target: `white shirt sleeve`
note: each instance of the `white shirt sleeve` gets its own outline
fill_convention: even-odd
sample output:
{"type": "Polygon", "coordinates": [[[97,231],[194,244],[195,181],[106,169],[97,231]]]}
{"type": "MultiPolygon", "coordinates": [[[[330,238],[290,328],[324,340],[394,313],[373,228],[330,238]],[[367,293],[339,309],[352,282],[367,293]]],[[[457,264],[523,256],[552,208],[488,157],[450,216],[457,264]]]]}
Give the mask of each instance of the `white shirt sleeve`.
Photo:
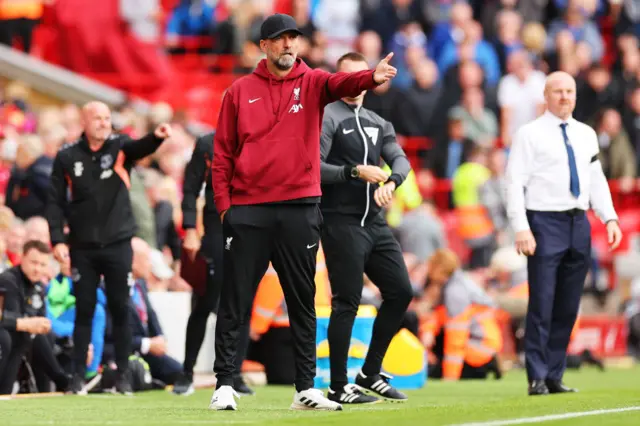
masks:
{"type": "Polygon", "coordinates": [[[526,134],[528,126],[524,126],[517,131],[510,150],[506,172],[506,184],[507,214],[510,222],[515,232],[518,232],[530,229],[526,214],[525,191],[531,173],[530,166],[534,157],[533,149],[526,134]]]}
{"type": "Polygon", "coordinates": [[[600,160],[597,158],[599,151],[597,136],[594,131],[590,131],[591,137],[594,147],[594,158],[590,165],[591,180],[590,193],[589,192],[591,206],[601,221],[605,223],[611,220],[617,220],[618,217],[613,205],[612,199],[608,182],[604,174],[600,160]]]}

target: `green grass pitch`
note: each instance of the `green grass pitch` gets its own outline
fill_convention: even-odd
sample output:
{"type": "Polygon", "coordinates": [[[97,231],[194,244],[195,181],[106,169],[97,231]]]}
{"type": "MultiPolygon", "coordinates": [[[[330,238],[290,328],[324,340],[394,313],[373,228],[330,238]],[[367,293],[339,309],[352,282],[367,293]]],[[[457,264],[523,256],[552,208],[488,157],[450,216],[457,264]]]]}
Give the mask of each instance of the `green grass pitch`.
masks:
{"type": "Polygon", "coordinates": [[[421,390],[409,391],[410,401],[404,404],[384,403],[358,407],[346,406],[343,412],[301,412],[288,410],[293,394],[293,387],[258,387],[256,396],[240,398],[238,412],[215,412],[207,409],[212,390],[201,390],[189,397],[177,397],[165,391],[142,393],[129,397],[113,395],[68,396],[0,401],[0,426],[83,425],[221,425],[225,424],[252,425],[265,424],[276,425],[377,425],[392,426],[417,425],[472,425],[494,426],[522,424],[606,426],[611,425],[640,425],[640,367],[628,370],[611,369],[603,373],[590,369],[566,373],[566,384],[580,388],[580,392],[575,394],[526,397],[526,381],[523,372],[510,372],[500,381],[450,382],[446,383],[431,381],[421,390]],[[627,412],[602,412],[598,414],[558,419],[543,416],[633,407],[627,412]]]}

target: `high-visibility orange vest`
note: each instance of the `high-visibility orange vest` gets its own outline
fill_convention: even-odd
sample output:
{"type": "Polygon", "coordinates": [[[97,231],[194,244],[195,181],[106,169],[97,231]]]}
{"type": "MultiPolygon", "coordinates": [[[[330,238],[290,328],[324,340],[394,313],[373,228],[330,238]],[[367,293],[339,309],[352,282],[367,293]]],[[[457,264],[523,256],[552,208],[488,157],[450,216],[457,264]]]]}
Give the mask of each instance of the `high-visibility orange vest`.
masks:
{"type": "Polygon", "coordinates": [[[460,207],[455,210],[458,221],[458,235],[465,240],[473,240],[489,236],[494,232],[494,225],[490,218],[486,209],[483,205],[477,205],[460,207]]]}
{"type": "Polygon", "coordinates": [[[270,265],[259,285],[255,297],[250,326],[252,332],[259,334],[264,334],[271,327],[289,327],[289,319],[286,310],[285,298],[276,272],[272,265],[270,265]]]}
{"type": "Polygon", "coordinates": [[[35,20],[40,19],[43,14],[44,8],[41,0],[0,0],[0,19],[4,20],[24,18],[35,20]]]}
{"type": "Polygon", "coordinates": [[[502,350],[503,340],[500,328],[495,316],[495,310],[489,306],[472,305],[461,314],[453,318],[448,317],[446,307],[442,305],[434,310],[428,321],[424,323],[421,329],[422,332],[430,332],[434,335],[444,332],[444,352],[442,362],[443,378],[458,379],[460,378],[464,363],[474,367],[479,367],[486,364],[498,353],[502,350]],[[471,321],[482,329],[481,336],[470,336],[471,321]]]}

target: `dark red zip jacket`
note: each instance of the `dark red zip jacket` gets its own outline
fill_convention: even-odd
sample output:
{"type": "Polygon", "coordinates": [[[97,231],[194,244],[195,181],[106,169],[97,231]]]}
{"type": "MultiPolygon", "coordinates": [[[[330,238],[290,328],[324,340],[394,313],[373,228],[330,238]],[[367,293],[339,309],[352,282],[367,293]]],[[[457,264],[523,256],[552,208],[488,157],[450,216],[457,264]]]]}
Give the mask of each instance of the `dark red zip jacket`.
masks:
{"type": "Polygon", "coordinates": [[[225,211],[232,205],[257,204],[321,196],[319,143],[324,106],[343,97],[354,97],[377,86],[373,78],[373,70],[351,73],[331,73],[309,67],[299,58],[291,72],[282,80],[269,73],[264,58],[252,74],[236,80],[229,88],[224,96],[215,135],[212,174],[215,203],[219,212],[225,211]]]}

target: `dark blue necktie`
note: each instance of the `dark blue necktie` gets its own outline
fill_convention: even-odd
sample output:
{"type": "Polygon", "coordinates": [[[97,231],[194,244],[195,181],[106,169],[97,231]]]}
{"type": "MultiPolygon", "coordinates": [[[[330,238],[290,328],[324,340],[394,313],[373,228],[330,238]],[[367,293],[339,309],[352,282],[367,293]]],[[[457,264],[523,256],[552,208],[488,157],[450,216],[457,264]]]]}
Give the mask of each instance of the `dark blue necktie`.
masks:
{"type": "Polygon", "coordinates": [[[562,130],[564,141],[567,151],[569,163],[570,175],[570,191],[572,195],[576,198],[578,198],[580,194],[580,188],[579,179],[575,157],[574,151],[572,147],[569,143],[568,135],[566,131],[567,123],[561,123],[560,126],[562,130]]]}

